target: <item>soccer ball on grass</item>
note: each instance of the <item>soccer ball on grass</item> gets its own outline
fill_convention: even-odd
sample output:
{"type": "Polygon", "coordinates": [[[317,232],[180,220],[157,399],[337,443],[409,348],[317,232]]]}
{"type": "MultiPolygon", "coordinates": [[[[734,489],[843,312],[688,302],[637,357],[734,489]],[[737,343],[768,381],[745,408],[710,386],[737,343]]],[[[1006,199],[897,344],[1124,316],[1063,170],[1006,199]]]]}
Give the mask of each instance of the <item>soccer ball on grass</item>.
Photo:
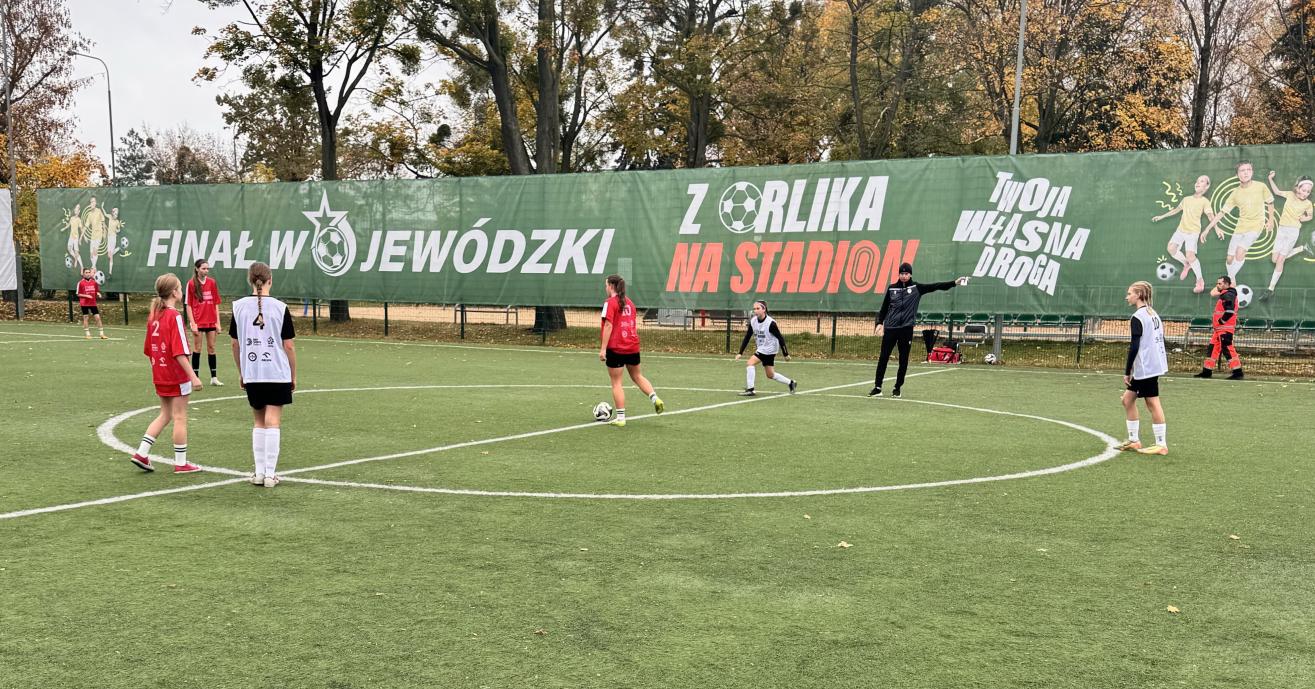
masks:
{"type": "Polygon", "coordinates": [[[984,358],[985,363],[989,365],[994,365],[998,363],[998,359],[994,353],[987,353],[984,358]]]}
{"type": "Polygon", "coordinates": [[[607,421],[611,416],[613,409],[611,405],[606,402],[600,402],[594,406],[592,411],[594,419],[600,422],[607,421]]]}

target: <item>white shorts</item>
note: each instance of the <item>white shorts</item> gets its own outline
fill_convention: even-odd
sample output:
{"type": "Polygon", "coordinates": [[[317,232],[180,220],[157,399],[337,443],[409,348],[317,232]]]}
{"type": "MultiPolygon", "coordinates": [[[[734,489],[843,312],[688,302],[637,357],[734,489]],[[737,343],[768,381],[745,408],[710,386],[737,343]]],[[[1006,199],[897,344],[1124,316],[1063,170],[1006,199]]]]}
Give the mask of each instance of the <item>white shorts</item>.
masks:
{"type": "Polygon", "coordinates": [[[1300,227],[1279,226],[1272,252],[1281,256],[1286,254],[1292,250],[1295,246],[1299,237],[1300,227]]]}
{"type": "Polygon", "coordinates": [[[1233,234],[1227,252],[1230,256],[1235,254],[1239,249],[1244,251],[1249,249],[1259,237],[1261,233],[1258,231],[1254,232],[1233,234]]]}
{"type": "Polygon", "coordinates": [[[1198,253],[1198,245],[1199,233],[1179,230],[1174,233],[1169,242],[1172,245],[1177,245],[1181,247],[1184,252],[1198,253]]]}

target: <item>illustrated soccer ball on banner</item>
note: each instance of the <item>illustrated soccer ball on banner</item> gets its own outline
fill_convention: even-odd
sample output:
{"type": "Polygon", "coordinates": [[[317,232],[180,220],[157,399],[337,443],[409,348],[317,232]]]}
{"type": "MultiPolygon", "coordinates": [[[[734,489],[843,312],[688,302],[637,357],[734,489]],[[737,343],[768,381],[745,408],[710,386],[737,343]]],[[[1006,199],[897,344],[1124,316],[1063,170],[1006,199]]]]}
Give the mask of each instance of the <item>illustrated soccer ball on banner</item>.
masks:
{"type": "Polygon", "coordinates": [[[314,250],[327,271],[333,273],[341,269],[343,264],[347,259],[347,247],[340,228],[335,226],[327,228],[316,237],[314,250]]]}
{"type": "Polygon", "coordinates": [[[96,283],[100,285],[105,285],[106,277],[103,271],[97,270],[94,274],[94,279],[96,283]]]}
{"type": "Polygon", "coordinates": [[[752,230],[760,208],[762,198],[760,190],[752,183],[745,181],[739,181],[727,189],[722,195],[719,202],[719,215],[724,226],[729,230],[736,233],[742,233],[752,230]]]}
{"type": "Polygon", "coordinates": [[[611,405],[606,402],[599,402],[592,410],[593,416],[595,420],[600,422],[607,421],[611,416],[613,410],[611,405]]]}
{"type": "Polygon", "coordinates": [[[1161,281],[1170,281],[1177,275],[1177,267],[1170,263],[1166,262],[1162,262],[1157,266],[1156,273],[1157,278],[1161,281]]]}
{"type": "Polygon", "coordinates": [[[1236,288],[1238,296],[1238,309],[1245,308],[1251,303],[1253,297],[1253,292],[1251,288],[1244,284],[1238,284],[1236,288]]]}

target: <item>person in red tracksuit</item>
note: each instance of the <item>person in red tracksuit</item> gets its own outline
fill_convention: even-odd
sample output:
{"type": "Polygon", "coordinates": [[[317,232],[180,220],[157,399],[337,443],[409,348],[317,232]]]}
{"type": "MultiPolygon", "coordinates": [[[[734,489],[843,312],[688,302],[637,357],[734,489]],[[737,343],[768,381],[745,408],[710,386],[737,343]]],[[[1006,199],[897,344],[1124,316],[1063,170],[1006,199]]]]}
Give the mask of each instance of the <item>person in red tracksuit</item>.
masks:
{"type": "Polygon", "coordinates": [[[155,285],[157,296],[152,301],[143,351],[150,361],[154,386],[160,402],[160,412],[150,424],[136,452],[131,458],[132,463],[148,473],[154,471],[150,456],[150,449],[166,425],[173,423],[174,461],[174,473],[194,473],[202,470],[187,460],[187,421],[188,397],[193,390],[200,390],[202,382],[189,365],[190,352],[182,319],[175,306],[182,295],[182,285],[174,274],[168,273],[157,278],[155,285]]]}
{"type": "Polygon", "coordinates": [[[99,284],[94,279],[91,268],[85,266],[82,270],[82,278],[77,285],[77,294],[81,312],[85,338],[91,339],[89,328],[89,317],[94,315],[100,334],[100,339],[108,339],[104,332],[103,322],[98,309],[98,299],[101,295],[99,284]]]}
{"type": "Polygon", "coordinates": [[[1234,344],[1234,338],[1237,321],[1237,292],[1230,277],[1220,276],[1210,294],[1217,298],[1211,321],[1212,327],[1211,350],[1209,356],[1205,359],[1202,370],[1193,377],[1210,379],[1222,353],[1226,354],[1231,371],[1228,380],[1241,380],[1244,376],[1241,362],[1234,344]]]}

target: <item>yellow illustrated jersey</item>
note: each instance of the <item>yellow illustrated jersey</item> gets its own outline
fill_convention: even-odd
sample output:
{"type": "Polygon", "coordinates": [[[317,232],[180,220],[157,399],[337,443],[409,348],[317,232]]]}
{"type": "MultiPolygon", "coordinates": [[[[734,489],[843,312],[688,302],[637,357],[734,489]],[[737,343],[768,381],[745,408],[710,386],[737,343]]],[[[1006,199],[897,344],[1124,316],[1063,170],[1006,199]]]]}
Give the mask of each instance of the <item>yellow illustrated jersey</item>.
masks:
{"type": "Polygon", "coordinates": [[[1202,228],[1202,217],[1205,212],[1210,209],[1210,200],[1205,197],[1190,196],[1181,201],[1182,215],[1177,229],[1181,232],[1199,234],[1202,228]]]}
{"type": "Polygon", "coordinates": [[[1247,187],[1238,187],[1232,191],[1222,211],[1226,213],[1233,208],[1237,208],[1239,217],[1234,232],[1239,234],[1258,232],[1264,229],[1266,210],[1266,204],[1273,202],[1273,196],[1267,186],[1253,180],[1247,187]]]}
{"type": "Polygon", "coordinates": [[[1286,199],[1277,225],[1285,227],[1300,227],[1302,220],[1302,216],[1312,211],[1315,206],[1309,198],[1305,200],[1298,200],[1294,192],[1286,191],[1279,194],[1286,199]]]}

